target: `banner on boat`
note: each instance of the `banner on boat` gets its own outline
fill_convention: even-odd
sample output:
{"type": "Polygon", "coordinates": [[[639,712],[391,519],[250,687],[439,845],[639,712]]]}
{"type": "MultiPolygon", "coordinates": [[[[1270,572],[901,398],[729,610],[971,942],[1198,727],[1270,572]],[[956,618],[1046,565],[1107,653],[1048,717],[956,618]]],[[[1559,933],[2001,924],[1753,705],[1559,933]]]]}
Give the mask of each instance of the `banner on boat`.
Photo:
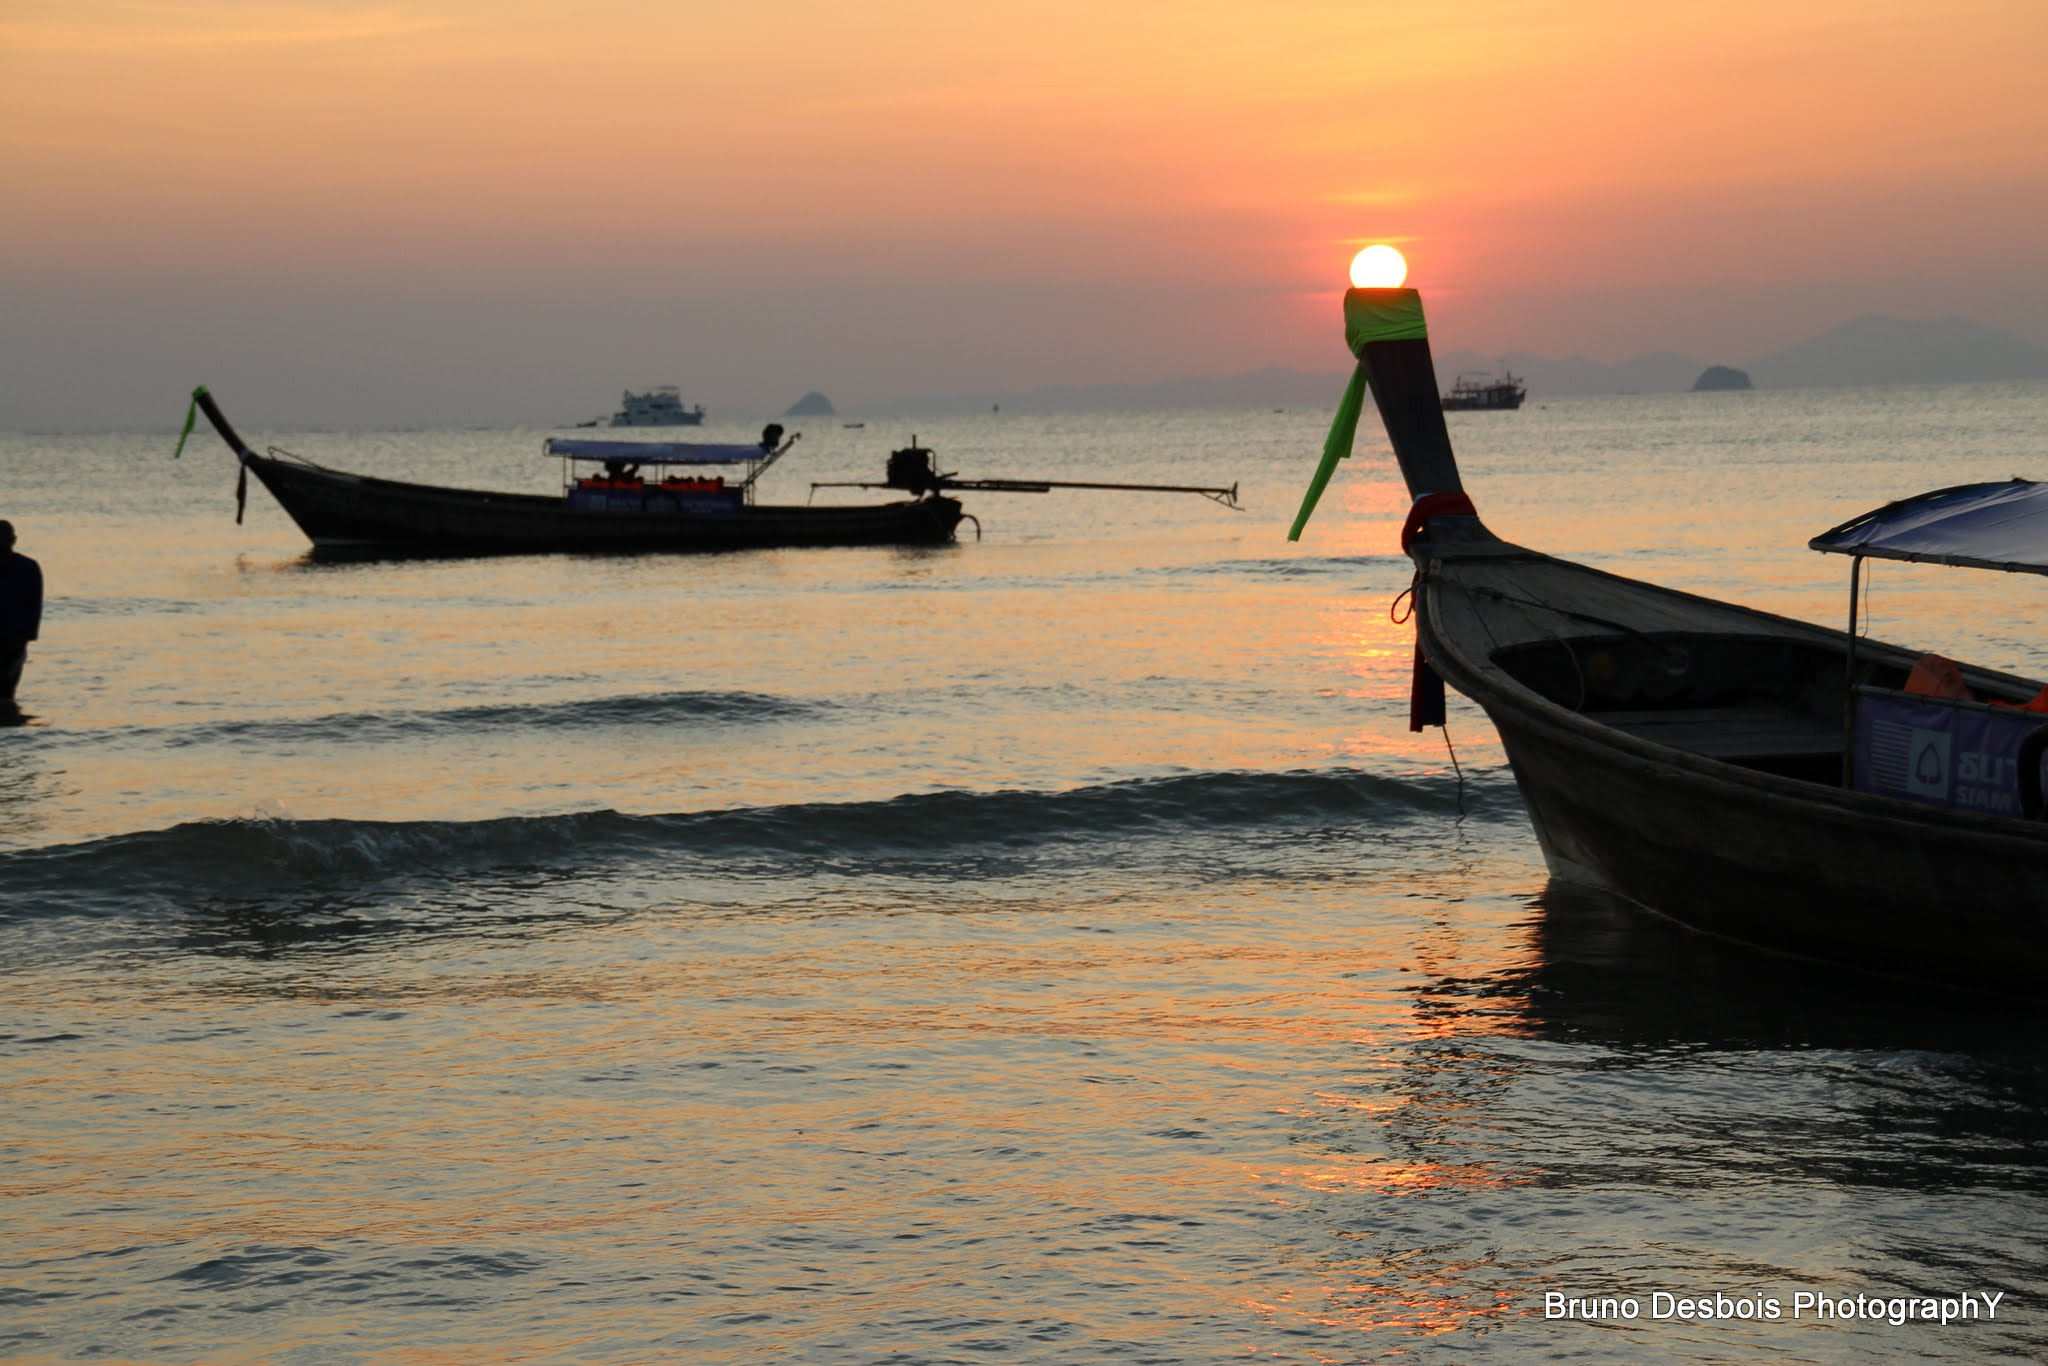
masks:
{"type": "MultiPolygon", "coordinates": [[[[2023,816],[2020,776],[2022,748],[2030,735],[2045,728],[2042,713],[1873,689],[1857,690],[1852,773],[1855,790],[1929,804],[2014,817],[2023,816]]],[[[2038,793],[2039,743],[2033,746],[2038,793]]]]}

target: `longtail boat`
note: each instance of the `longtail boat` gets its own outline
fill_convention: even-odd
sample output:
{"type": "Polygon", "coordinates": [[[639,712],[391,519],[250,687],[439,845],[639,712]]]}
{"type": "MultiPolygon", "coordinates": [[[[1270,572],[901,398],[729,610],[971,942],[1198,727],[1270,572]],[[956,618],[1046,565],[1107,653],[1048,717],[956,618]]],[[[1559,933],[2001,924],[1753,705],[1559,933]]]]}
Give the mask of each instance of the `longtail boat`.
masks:
{"type": "Polygon", "coordinates": [[[846,506],[778,506],[754,502],[755,482],[797,439],[771,424],[756,445],[549,438],[542,452],[563,462],[564,488],[560,495],[497,492],[416,484],[331,469],[275,449],[259,454],[242,439],[203,385],[192,399],[241,462],[237,520],[252,472],[319,551],[355,554],[474,555],[563,551],[710,551],[778,547],[940,544],[951,541],[963,514],[959,501],[931,491],[908,501],[846,506]]]}
{"type": "Polygon", "coordinates": [[[1415,564],[1411,730],[1444,723],[1446,682],[1480,706],[1496,727],[1553,879],[1594,884],[1687,925],[1771,949],[1909,976],[1975,984],[1994,979],[2034,995],[2048,977],[2048,825],[2040,817],[2048,695],[2036,682],[1858,636],[1854,584],[1865,555],[2048,573],[2048,486],[2016,481],[1939,490],[1869,512],[1813,539],[1812,548],[1853,556],[1848,630],[1836,630],[1603,572],[1504,541],[1485,526],[1461,479],[1442,412],[1419,294],[1396,285],[1350,289],[1343,303],[1347,340],[1358,365],[1291,535],[1296,538],[1336,465],[1347,453],[1369,388],[1413,500],[1400,540],[1415,564]]]}

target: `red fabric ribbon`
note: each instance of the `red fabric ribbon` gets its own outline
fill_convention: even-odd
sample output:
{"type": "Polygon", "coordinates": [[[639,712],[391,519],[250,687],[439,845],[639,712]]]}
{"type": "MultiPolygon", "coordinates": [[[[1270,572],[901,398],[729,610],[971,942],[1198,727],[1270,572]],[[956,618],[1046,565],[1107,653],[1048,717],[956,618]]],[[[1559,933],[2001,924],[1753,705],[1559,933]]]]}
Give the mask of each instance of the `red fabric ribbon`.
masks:
{"type": "Polygon", "coordinates": [[[1414,653],[1411,686],[1410,732],[1419,732],[1426,726],[1444,726],[1446,722],[1446,692],[1443,680],[1423,656],[1418,639],[1414,653]]]}
{"type": "Polygon", "coordinates": [[[1452,515],[1476,515],[1476,509],[1468,495],[1462,491],[1425,494],[1414,502],[1401,532],[1400,545],[1404,553],[1410,553],[1413,541],[1425,532],[1428,522],[1434,517],[1452,515]]]}
{"type": "MultiPolygon", "coordinates": [[[[1444,682],[1423,655],[1418,634],[1414,655],[1411,687],[1410,730],[1415,733],[1430,725],[1443,726],[1446,721],[1446,695],[1444,682]]],[[[1426,531],[1429,521],[1438,516],[1461,515],[1477,516],[1476,509],[1466,492],[1457,491],[1427,494],[1415,501],[1402,528],[1400,542],[1403,553],[1412,553],[1413,542],[1426,531]]]]}

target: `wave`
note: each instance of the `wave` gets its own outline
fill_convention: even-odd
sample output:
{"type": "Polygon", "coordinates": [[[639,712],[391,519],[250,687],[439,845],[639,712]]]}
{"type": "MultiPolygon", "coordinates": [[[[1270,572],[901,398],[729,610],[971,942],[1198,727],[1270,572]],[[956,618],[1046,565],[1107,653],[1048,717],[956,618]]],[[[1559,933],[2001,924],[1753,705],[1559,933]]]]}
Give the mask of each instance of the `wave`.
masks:
{"type": "Polygon", "coordinates": [[[435,709],[337,713],[293,718],[239,717],[161,727],[137,727],[95,732],[58,732],[45,737],[71,744],[130,743],[139,738],[153,738],[170,748],[259,739],[266,742],[327,743],[380,743],[491,729],[518,728],[561,731],[635,726],[664,727],[759,723],[808,717],[834,710],[838,704],[745,692],[679,691],[548,702],[483,704],[435,709]]]}
{"type": "Polygon", "coordinates": [[[1390,551],[1384,554],[1344,556],[1304,556],[1284,558],[1222,559],[1166,567],[1159,572],[1172,575],[1248,577],[1299,577],[1338,574],[1354,576],[1362,569],[1395,569],[1403,580],[1413,573],[1412,563],[1405,553],[1390,551]]]}
{"type": "Polygon", "coordinates": [[[565,880],[646,872],[782,879],[819,874],[961,877],[1058,860],[1062,850],[1099,860],[1109,847],[1160,846],[1161,857],[1174,858],[1188,840],[1227,833],[1279,842],[1294,833],[1396,826],[1459,816],[1498,820],[1520,809],[1503,771],[1468,781],[1337,771],[1199,773],[1122,781],[1061,791],[931,792],[871,802],[801,804],[660,815],[631,815],[609,810],[471,821],[209,820],[0,856],[0,883],[10,887],[0,924],[48,915],[111,914],[236,902],[403,899],[425,887],[470,881],[565,880]]]}

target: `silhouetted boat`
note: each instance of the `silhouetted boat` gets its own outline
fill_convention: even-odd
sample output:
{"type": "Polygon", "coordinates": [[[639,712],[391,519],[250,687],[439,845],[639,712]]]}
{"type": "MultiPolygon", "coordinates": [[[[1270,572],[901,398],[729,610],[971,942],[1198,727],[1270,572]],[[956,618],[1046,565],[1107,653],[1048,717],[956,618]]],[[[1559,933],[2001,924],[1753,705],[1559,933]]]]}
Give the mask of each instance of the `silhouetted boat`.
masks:
{"type": "MultiPolygon", "coordinates": [[[[2046,716],[2014,709],[2035,697],[2038,684],[1978,667],[1958,671],[1977,701],[1903,691],[1921,656],[1890,646],[1842,632],[1606,573],[1502,541],[1482,523],[1463,487],[1440,408],[1419,298],[1413,290],[1369,289],[1346,295],[1347,331],[1414,500],[1401,540],[1413,560],[1417,651],[1410,728],[1443,723],[1443,682],[1480,704],[1497,729],[1554,877],[1597,884],[1695,927],[1817,958],[1972,983],[1996,976],[2039,993],[2048,963],[2048,825],[2024,813],[2039,809],[2046,716]]],[[[1815,539],[1814,546],[1860,557],[1869,554],[2048,572],[2048,504],[2022,483],[1940,491],[1868,514],[1815,539]],[[1998,543],[1981,551],[1962,532],[1924,544],[1911,539],[1931,515],[1979,500],[1998,543]],[[2025,537],[2011,534],[2020,504],[2044,514],[2025,537]]],[[[1355,379],[1295,532],[1349,441],[1362,396],[1355,379]]]]}
{"type": "Polygon", "coordinates": [[[1442,398],[1441,408],[1448,411],[1475,410],[1517,410],[1526,397],[1526,385],[1518,378],[1504,370],[1500,377],[1477,373],[1462,375],[1455,380],[1450,392],[1442,398]]]}
{"type": "Polygon", "coordinates": [[[565,491],[555,496],[445,488],[337,471],[281,452],[259,454],[246,445],[202,386],[194,402],[237,455],[246,474],[252,471],[319,550],[378,554],[467,555],[561,551],[707,551],[776,547],[943,543],[951,540],[963,513],[959,501],[933,493],[908,501],[852,506],[773,506],[753,502],[755,480],[797,439],[781,442],[781,426],[770,426],[757,446],[550,438],[543,451],[564,461],[565,491]],[[730,484],[724,476],[643,478],[642,467],[664,471],[695,466],[746,471],[730,484]],[[579,464],[602,466],[604,473],[579,477],[568,473],[579,464]]]}

